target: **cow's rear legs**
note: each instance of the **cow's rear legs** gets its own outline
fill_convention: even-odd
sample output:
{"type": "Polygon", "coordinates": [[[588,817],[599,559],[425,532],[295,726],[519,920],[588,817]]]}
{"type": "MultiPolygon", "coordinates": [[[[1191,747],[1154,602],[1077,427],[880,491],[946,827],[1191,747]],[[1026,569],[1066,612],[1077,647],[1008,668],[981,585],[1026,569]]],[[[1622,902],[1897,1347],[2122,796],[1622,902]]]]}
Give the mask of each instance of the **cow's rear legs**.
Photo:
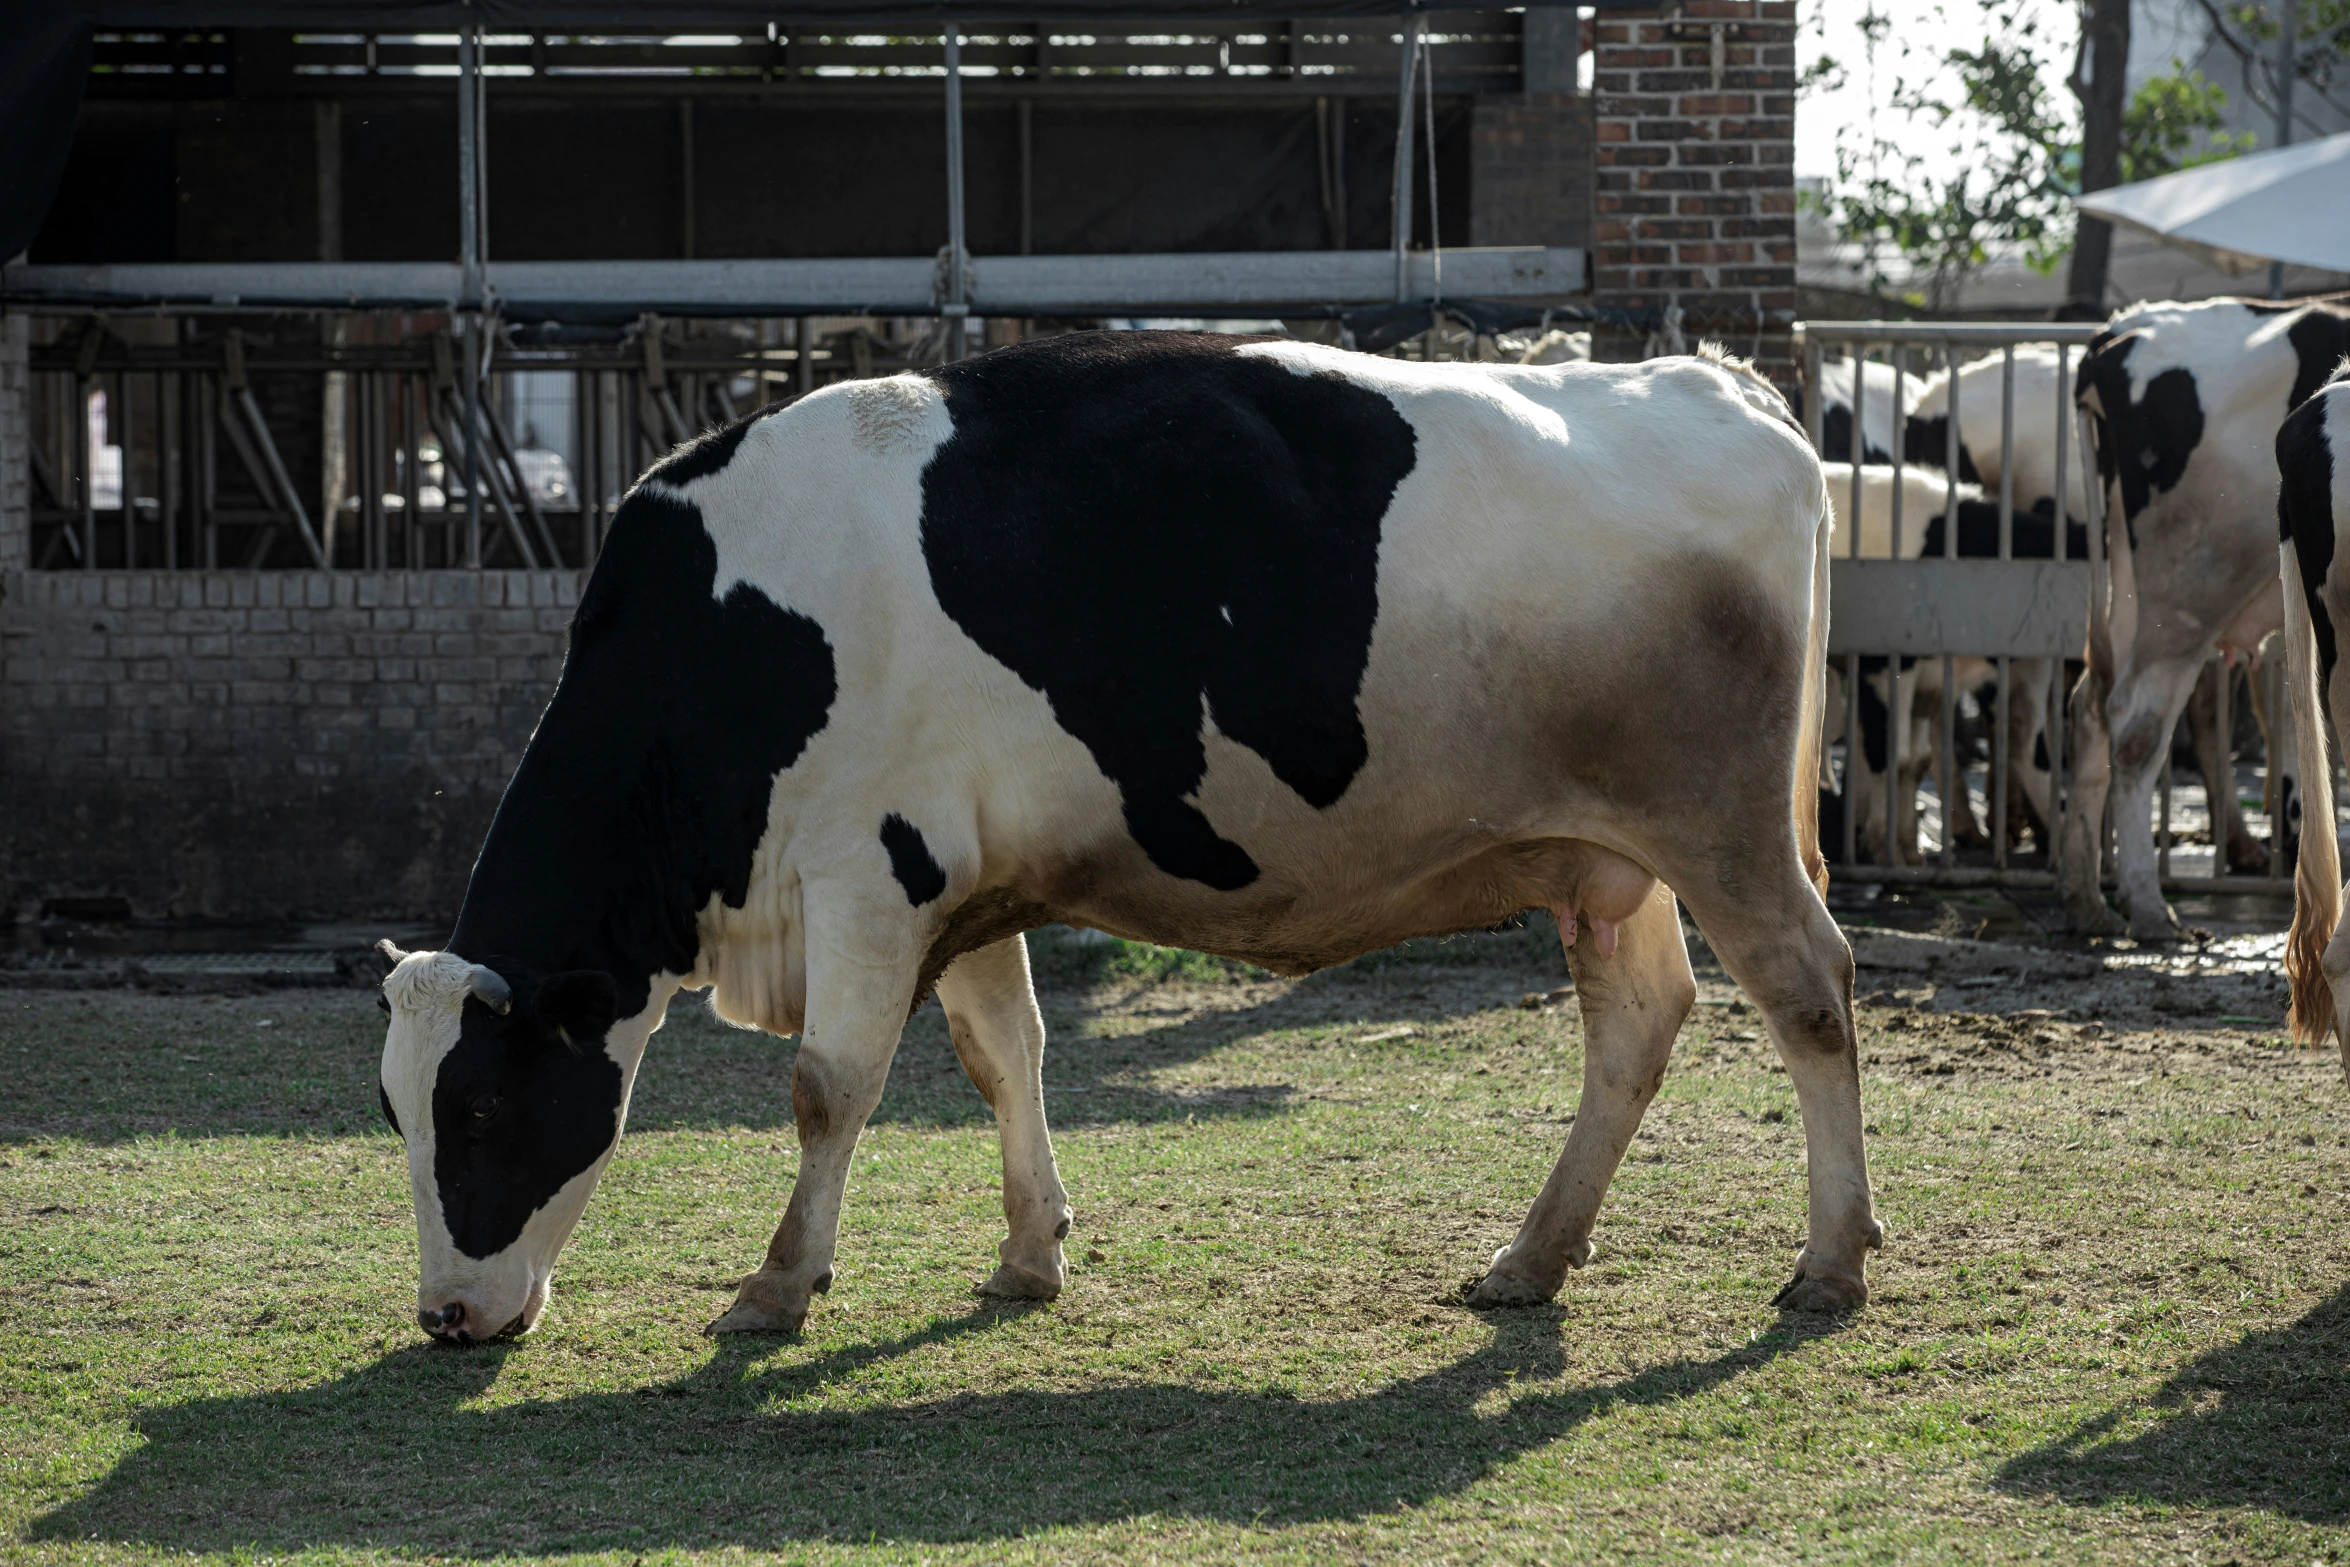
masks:
{"type": "Polygon", "coordinates": [[[1850,949],[1816,894],[1792,875],[1789,886],[1733,898],[1712,877],[1689,881],[1708,900],[1703,908],[1692,899],[1692,911],[1721,964],[1761,1012],[1797,1095],[1805,1134],[1809,1193],[1808,1232],[1792,1278],[1773,1303],[1797,1310],[1840,1310],[1866,1301],[1865,1256],[1883,1245],[1883,1229],[1875,1218],[1866,1164],[1852,1005],[1853,964],[1850,949]]]}
{"type": "Polygon", "coordinates": [[[1033,991],[1024,939],[1017,936],[959,957],[940,979],[937,989],[959,1061],[997,1116],[1003,1161],[1003,1198],[1009,1233],[999,1247],[1000,1266],[981,1288],[984,1294],[1011,1298],[1053,1299],[1067,1282],[1061,1246],[1073,1219],[1054,1159],[1042,1098],[1041,1071],[1045,1034],[1033,991]]]}
{"type": "Polygon", "coordinates": [[[1567,1145],[1513,1241],[1495,1254],[1488,1272],[1467,1298],[1473,1307],[1537,1304],[1555,1297],[1568,1270],[1585,1264],[1594,1252],[1590,1236],[1607,1187],[1663,1077],[1674,1037],[1695,1001],[1695,986],[1673,894],[1660,883],[1618,931],[1614,954],[1603,956],[1596,941],[1584,938],[1566,950],[1585,1027],[1584,1088],[1567,1145]]]}

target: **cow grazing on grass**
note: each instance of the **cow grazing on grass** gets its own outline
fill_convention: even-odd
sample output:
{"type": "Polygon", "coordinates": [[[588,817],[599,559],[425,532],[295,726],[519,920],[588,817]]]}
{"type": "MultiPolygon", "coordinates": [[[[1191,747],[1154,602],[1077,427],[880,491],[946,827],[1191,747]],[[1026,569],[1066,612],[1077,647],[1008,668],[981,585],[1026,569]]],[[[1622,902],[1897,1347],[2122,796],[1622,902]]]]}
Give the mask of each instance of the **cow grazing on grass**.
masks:
{"type": "Polygon", "coordinates": [[[2290,988],[2290,1025],[2295,1039],[2315,1045],[2334,1033],[2350,1073],[2350,942],[2340,920],[2344,897],[2334,810],[2334,788],[2322,724],[2330,716],[2337,735],[2350,735],[2350,685],[2336,683],[2342,642],[2350,626],[2350,362],[2284,420],[2274,443],[2279,474],[2280,559],[2289,697],[2298,755],[2314,759],[2304,774],[2304,818],[2297,850],[2295,910],[2284,957],[2290,988]]]}
{"type": "MultiPolygon", "coordinates": [[[[2268,506],[2278,487],[2276,436],[2285,417],[2323,383],[2350,346],[2350,310],[2330,302],[2290,304],[2220,300],[2143,306],[2117,316],[2084,357],[2078,385],[2079,404],[2091,418],[2105,498],[2112,598],[2092,616],[2087,673],[2073,695],[2072,781],[2062,832],[2062,878],[2067,917],[2076,929],[2109,929],[2113,923],[2100,891],[2104,817],[2112,790],[2119,895],[2132,935],[2160,939],[2176,930],[2158,883],[2149,807],[2173,728],[2213,648],[2249,653],[2283,620],[2268,506]]],[[[2279,821],[2289,840],[2299,812],[2289,727],[2272,723],[2271,769],[2281,777],[2279,821]]]]}
{"type": "Polygon", "coordinates": [[[615,1147],[645,1044],[679,990],[707,988],[721,1017],[801,1039],[790,1091],[801,1159],[782,1225],[715,1330],[794,1330],[830,1282],[848,1164],[909,1012],[935,991],[961,1062],[999,1119],[1008,1230],[988,1292],[1049,1299],[1062,1287],[1070,1214],[1041,1103],[1043,1034],[1021,933],[1054,920],[1304,973],[1416,935],[1481,928],[1537,907],[1558,913],[1587,1031],[1585,1097],[1554,1175],[1470,1298],[1478,1306],[1547,1300],[1589,1255],[1595,1214],[1695,997],[1675,894],[1766,1019],[1801,1102],[1810,1159],[1809,1234],[1783,1302],[1826,1309],[1865,1299],[1864,1254],[1880,1243],[1863,1156],[1847,947],[1820,899],[1811,823],[1825,636],[1827,513],[1817,461],[1765,382],[1707,358],[1543,367],[1402,363],[1289,342],[1125,333],[1038,341],[924,373],[838,385],[690,444],[653,469],[624,502],[577,613],[564,671],[483,844],[448,951],[402,955],[386,983],[385,1108],[404,1132],[422,1245],[421,1322],[443,1339],[480,1339],[539,1319],[558,1251],[615,1147]]]}

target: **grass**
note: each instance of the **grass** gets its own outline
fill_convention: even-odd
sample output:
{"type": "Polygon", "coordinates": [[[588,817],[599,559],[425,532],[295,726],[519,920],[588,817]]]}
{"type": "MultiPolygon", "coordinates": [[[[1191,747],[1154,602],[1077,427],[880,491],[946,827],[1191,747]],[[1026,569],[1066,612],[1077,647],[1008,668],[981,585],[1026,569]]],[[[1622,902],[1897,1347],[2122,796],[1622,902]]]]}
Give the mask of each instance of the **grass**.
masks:
{"type": "Polygon", "coordinates": [[[855,1170],[837,1282],[800,1341],[701,1338],[780,1213],[792,1179],[788,1043],[726,1029],[686,1002],[655,1041],[627,1140],[566,1254],[547,1325],[516,1346],[430,1350],[410,1323],[414,1233],[397,1146],[372,1109],[379,1017],[364,992],[226,998],[0,991],[0,1278],[15,1329],[0,1357],[0,1551],[15,1559],[585,1557],[622,1563],[755,1554],[810,1561],[2336,1560],[2350,1549],[2350,1257],[2340,1203],[2350,1159],[2338,1066],[2237,1027],[2075,1029],[2052,1021],[1872,1008],[1863,1013],[1871,1155],[1890,1241],[1864,1312],[1825,1320],[1771,1311],[1804,1219],[1799,1118],[1754,1022],[1715,975],[1603,1215],[1599,1257],[1548,1310],[1472,1315],[1457,1292],[1512,1230],[1562,1142],[1580,1084],[1574,1008],[1519,1005],[1565,976],[1542,929],[1407,950],[1294,984],[1155,949],[1040,942],[1057,1142],[1077,1213],[1071,1289],[1050,1308],[992,1306],[973,1297],[1000,1231],[992,1125],[955,1066],[935,1007],[916,1017],[855,1170]]]}

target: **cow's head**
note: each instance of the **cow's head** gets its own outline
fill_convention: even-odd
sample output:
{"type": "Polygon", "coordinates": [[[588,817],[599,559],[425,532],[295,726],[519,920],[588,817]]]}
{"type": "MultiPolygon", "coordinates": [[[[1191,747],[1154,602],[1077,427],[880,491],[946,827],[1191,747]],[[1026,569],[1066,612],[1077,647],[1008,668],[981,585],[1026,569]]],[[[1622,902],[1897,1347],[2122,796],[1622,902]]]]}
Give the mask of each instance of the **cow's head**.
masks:
{"type": "Polygon", "coordinates": [[[532,1328],[547,1304],[554,1261],[618,1141],[627,1093],[644,1040],[613,1042],[616,989],[611,976],[588,970],[509,980],[452,952],[401,953],[385,944],[396,964],[382,986],[389,1024],[379,1083],[383,1109],[405,1142],[420,1242],[419,1322],[438,1338],[466,1344],[532,1328]]]}

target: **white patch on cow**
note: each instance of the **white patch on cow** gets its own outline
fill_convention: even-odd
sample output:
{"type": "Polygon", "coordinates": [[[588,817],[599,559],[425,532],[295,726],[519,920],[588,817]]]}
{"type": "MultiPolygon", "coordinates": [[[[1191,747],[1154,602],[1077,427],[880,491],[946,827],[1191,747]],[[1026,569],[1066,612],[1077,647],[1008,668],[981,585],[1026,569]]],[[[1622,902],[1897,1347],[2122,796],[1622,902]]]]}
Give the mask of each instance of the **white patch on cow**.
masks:
{"type": "Polygon", "coordinates": [[[926,426],[933,412],[943,408],[944,399],[935,383],[910,373],[892,377],[846,383],[852,438],[858,446],[878,455],[925,444],[926,426]]]}
{"type": "MultiPolygon", "coordinates": [[[[2074,380],[2082,355],[2075,349],[2060,363],[2060,351],[2051,344],[2017,346],[2012,395],[2012,496],[2018,510],[2028,510],[2057,490],[2056,457],[2059,422],[2074,419],[2074,380]]],[[[1961,442],[1974,462],[1986,494],[1997,497],[2001,478],[2002,427],[2005,372],[2001,355],[1995,353],[1962,366],[1958,373],[1958,420],[1961,442]]],[[[2065,429],[2065,509],[2075,520],[2088,517],[2087,485],[2094,458],[2085,459],[2075,432],[2065,429]]],[[[1937,370],[1919,382],[1910,417],[1924,419],[1945,416],[1950,402],[1949,372],[1937,370]]],[[[1921,454],[1937,466],[1946,457],[1946,448],[1921,454]]]]}

